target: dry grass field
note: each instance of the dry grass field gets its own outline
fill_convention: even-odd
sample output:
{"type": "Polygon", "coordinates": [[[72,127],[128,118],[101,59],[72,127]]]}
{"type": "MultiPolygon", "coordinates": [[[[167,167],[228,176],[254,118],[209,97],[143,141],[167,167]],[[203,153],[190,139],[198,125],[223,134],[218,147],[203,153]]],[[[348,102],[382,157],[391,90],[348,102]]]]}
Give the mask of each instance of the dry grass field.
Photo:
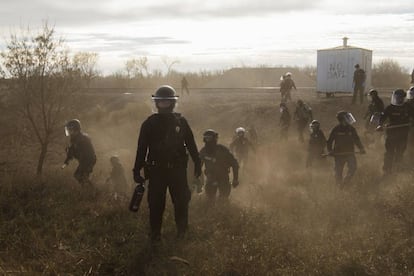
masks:
{"type": "MultiPolygon", "coordinates": [[[[259,136],[259,144],[254,155],[240,177],[241,185],[232,191],[229,203],[219,203],[213,208],[207,208],[202,195],[194,193],[190,207],[190,231],[184,240],[176,241],[172,205],[168,203],[164,218],[162,243],[152,247],[148,240],[148,213],[146,201],[136,215],[127,210],[128,199],[116,199],[107,191],[104,182],[109,173],[109,156],[118,154],[127,172],[132,169],[140,124],[151,112],[150,95],[138,95],[108,96],[86,102],[90,105],[86,112],[77,115],[94,142],[98,160],[93,176],[97,191],[81,188],[71,176],[75,163],[62,171],[59,167],[64,158],[65,138],[51,150],[43,178],[33,178],[31,165],[32,153],[17,140],[2,149],[0,196],[0,274],[49,275],[414,275],[414,201],[413,170],[406,165],[386,181],[380,181],[384,148],[381,136],[375,133],[376,142],[367,146],[367,155],[358,155],[358,171],[347,189],[341,190],[334,186],[333,159],[327,158],[312,169],[305,169],[306,145],[298,142],[294,121],[291,125],[288,142],[279,142],[279,95],[270,91],[195,92],[181,99],[177,110],[186,117],[193,129],[199,148],[202,146],[202,132],[210,127],[220,132],[219,142],[228,146],[236,127],[255,125],[259,136]]],[[[335,113],[342,108],[351,111],[357,119],[356,126],[364,143],[364,123],[362,118],[367,104],[350,106],[351,98],[346,96],[331,98],[318,97],[311,91],[293,92],[293,99],[302,98],[312,106],[315,119],[320,121],[326,136],[336,123],[335,113]]],[[[290,113],[294,111],[294,103],[289,103],[290,113]]],[[[407,153],[405,163],[409,164],[410,159],[407,153]]]]}

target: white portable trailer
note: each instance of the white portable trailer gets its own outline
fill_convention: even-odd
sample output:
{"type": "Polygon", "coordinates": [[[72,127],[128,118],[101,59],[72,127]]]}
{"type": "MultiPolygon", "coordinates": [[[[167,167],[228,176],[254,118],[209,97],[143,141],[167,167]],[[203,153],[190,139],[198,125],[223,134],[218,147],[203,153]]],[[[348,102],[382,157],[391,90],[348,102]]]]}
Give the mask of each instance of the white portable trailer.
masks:
{"type": "Polygon", "coordinates": [[[344,37],[343,40],[343,45],[338,47],[317,50],[317,92],[325,93],[329,96],[335,93],[353,93],[353,76],[355,69],[354,67],[357,63],[366,73],[365,91],[371,89],[372,50],[347,45],[348,38],[344,37]]]}

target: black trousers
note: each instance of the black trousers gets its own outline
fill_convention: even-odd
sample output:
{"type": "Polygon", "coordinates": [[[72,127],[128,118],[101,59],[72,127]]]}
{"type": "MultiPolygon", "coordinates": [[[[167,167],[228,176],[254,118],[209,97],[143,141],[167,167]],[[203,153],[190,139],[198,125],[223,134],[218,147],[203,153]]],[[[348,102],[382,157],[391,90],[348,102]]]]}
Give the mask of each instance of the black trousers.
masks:
{"type": "Polygon", "coordinates": [[[205,191],[206,195],[210,202],[211,201],[215,201],[217,190],[219,193],[219,198],[223,199],[227,199],[229,197],[231,190],[231,186],[229,180],[229,176],[227,175],[214,180],[207,178],[205,187],[205,191]]]}
{"type": "Polygon", "coordinates": [[[77,181],[81,184],[90,184],[89,175],[92,173],[95,163],[91,164],[86,164],[80,163],[74,173],[74,176],[77,181]]]}
{"type": "Polygon", "coordinates": [[[175,220],[178,233],[182,233],[186,231],[188,226],[188,207],[191,197],[191,193],[187,184],[187,176],[185,167],[175,168],[164,168],[152,167],[149,171],[148,201],[149,205],[150,217],[151,237],[154,238],[160,236],[163,216],[166,200],[166,192],[168,188],[174,207],[175,220]]]}
{"type": "Polygon", "coordinates": [[[355,104],[357,100],[357,96],[359,93],[360,97],[360,101],[361,105],[363,103],[364,95],[364,91],[365,89],[363,85],[359,85],[355,84],[354,89],[354,91],[352,99],[352,104],[355,104]]]}
{"type": "Polygon", "coordinates": [[[399,163],[402,159],[404,151],[406,150],[408,137],[408,131],[402,131],[398,132],[392,133],[386,135],[385,146],[384,162],[383,169],[384,173],[392,173],[393,163],[399,163]]]}
{"type": "Polygon", "coordinates": [[[355,173],[357,168],[357,163],[356,158],[354,154],[349,155],[335,156],[335,174],[336,184],[340,186],[340,188],[343,184],[347,184],[351,179],[355,173]],[[347,165],[348,169],[346,176],[343,179],[343,173],[345,165],[347,165]]]}

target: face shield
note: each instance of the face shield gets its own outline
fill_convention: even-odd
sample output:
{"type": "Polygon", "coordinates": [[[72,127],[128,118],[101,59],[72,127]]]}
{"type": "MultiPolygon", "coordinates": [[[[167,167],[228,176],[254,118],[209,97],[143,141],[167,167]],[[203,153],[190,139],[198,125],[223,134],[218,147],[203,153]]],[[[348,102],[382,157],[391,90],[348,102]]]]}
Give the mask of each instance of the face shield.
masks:
{"type": "Polygon", "coordinates": [[[413,87],[409,87],[411,88],[407,91],[407,97],[406,95],[407,100],[413,100],[414,98],[414,85],[413,87]]]}
{"type": "Polygon", "coordinates": [[[356,121],[356,120],[353,115],[349,112],[345,113],[343,116],[343,120],[346,124],[351,125],[357,122],[356,121]]]}
{"type": "Polygon", "coordinates": [[[153,99],[154,113],[172,113],[177,106],[177,101],[174,99],[153,99]]]}
{"type": "Polygon", "coordinates": [[[397,93],[393,93],[391,97],[391,105],[398,106],[402,106],[404,103],[405,95],[404,95],[397,93]]]}

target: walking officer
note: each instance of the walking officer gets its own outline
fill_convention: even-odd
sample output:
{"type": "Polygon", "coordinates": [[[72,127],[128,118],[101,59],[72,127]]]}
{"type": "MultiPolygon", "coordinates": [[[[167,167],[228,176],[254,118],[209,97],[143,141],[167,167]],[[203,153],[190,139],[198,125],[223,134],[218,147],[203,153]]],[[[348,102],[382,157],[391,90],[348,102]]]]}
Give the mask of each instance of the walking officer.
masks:
{"type": "Polygon", "coordinates": [[[200,161],[197,148],[192,131],[186,119],[174,110],[178,97],[173,87],[167,85],[163,85],[157,89],[152,98],[159,113],[151,115],[142,123],[138,140],[138,145],[135,163],[133,171],[134,179],[136,183],[144,183],[144,178],[140,172],[145,166],[145,178],[149,179],[148,192],[149,214],[151,232],[150,235],[152,241],[159,241],[161,237],[161,229],[166,197],[166,192],[168,188],[174,207],[175,220],[177,229],[177,238],[182,238],[187,231],[188,223],[188,207],[191,195],[187,182],[187,178],[186,171],[188,159],[187,152],[188,151],[195,165],[194,172],[196,178],[200,177],[201,173],[200,161]]]}
{"type": "Polygon", "coordinates": [[[308,155],[306,163],[306,168],[311,167],[314,160],[317,159],[315,160],[321,159],[324,152],[324,150],[326,146],[326,140],[325,136],[323,132],[320,128],[320,122],[316,120],[314,120],[310,123],[309,127],[310,131],[310,135],[308,147],[308,155]]]}
{"type": "Polygon", "coordinates": [[[393,164],[396,163],[400,163],[402,160],[403,154],[407,146],[407,142],[409,130],[410,116],[409,104],[405,103],[406,92],[402,89],[398,89],[393,92],[391,98],[391,104],[387,106],[381,115],[377,129],[379,131],[386,129],[385,149],[383,169],[384,175],[392,174],[393,164]],[[385,127],[384,125],[387,120],[388,123],[385,127]]]}
{"type": "Polygon", "coordinates": [[[236,159],[227,147],[217,143],[218,141],[218,133],[211,129],[207,129],[203,135],[203,140],[205,145],[200,151],[201,164],[205,166],[205,170],[204,172],[206,177],[205,190],[206,195],[210,203],[214,203],[218,189],[220,199],[226,199],[230,196],[231,188],[229,177],[230,168],[232,168],[233,174],[233,179],[232,184],[233,188],[237,187],[239,183],[238,178],[239,165],[236,159]]]}
{"type": "Polygon", "coordinates": [[[346,111],[339,111],[336,116],[339,124],[332,129],[327,142],[327,148],[329,155],[333,156],[335,160],[335,174],[336,184],[341,188],[349,182],[355,173],[357,168],[357,164],[354,149],[354,144],[360,149],[360,153],[365,154],[365,150],[362,144],[355,128],[352,126],[356,121],[352,114],[346,111]],[[343,179],[343,172],[345,164],[346,164],[348,168],[347,175],[343,179]]]}

